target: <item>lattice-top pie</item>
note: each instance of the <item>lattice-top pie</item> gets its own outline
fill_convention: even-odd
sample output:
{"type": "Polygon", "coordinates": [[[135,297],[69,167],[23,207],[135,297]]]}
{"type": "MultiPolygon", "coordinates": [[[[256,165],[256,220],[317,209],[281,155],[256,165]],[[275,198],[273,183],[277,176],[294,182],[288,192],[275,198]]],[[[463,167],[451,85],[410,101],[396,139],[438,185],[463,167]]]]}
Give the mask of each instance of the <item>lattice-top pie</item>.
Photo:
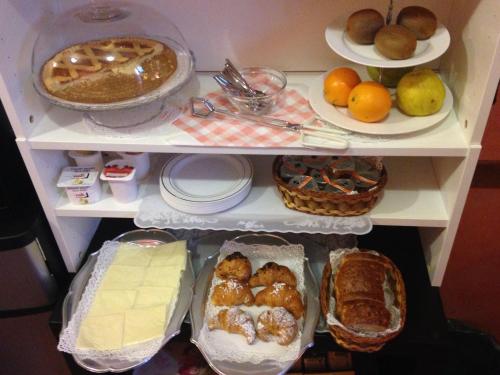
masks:
{"type": "Polygon", "coordinates": [[[175,52],[164,44],[155,40],[138,37],[123,37],[97,40],[73,45],[59,52],[44,64],[41,71],[42,82],[49,93],[65,100],[81,103],[110,103],[122,101],[140,96],[160,87],[177,69],[177,60],[175,52]]]}

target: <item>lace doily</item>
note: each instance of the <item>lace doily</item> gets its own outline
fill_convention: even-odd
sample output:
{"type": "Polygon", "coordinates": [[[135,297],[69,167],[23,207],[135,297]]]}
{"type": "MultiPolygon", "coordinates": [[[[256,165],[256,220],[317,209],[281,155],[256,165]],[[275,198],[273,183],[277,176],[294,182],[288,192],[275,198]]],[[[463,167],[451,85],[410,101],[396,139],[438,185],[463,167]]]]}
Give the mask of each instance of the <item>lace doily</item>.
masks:
{"type": "MultiPolygon", "coordinates": [[[[208,331],[207,320],[215,317],[220,310],[228,307],[212,305],[210,297],[214,286],[222,281],[214,276],[207,299],[205,314],[205,321],[200,332],[199,342],[208,357],[214,360],[258,364],[264,361],[273,361],[279,364],[296,360],[300,353],[302,336],[300,330],[294,341],[285,347],[273,342],[266,342],[258,340],[252,345],[247,344],[243,336],[231,334],[220,330],[208,331]]],[[[304,297],[304,249],[302,245],[285,245],[281,246],[261,245],[249,245],[227,240],[221,248],[218,262],[222,261],[229,254],[238,251],[249,258],[254,271],[270,261],[286,266],[293,271],[297,279],[297,289],[304,297]]],[[[249,313],[256,321],[259,314],[270,308],[267,306],[240,306],[241,309],[249,313]]],[[[303,317],[298,322],[300,328],[303,324],[303,317]]],[[[263,287],[253,289],[254,294],[263,287]]]]}
{"type": "MultiPolygon", "coordinates": [[[[386,279],[383,286],[386,307],[390,313],[391,317],[389,328],[385,331],[373,333],[362,333],[351,330],[343,325],[335,316],[335,308],[336,300],[331,295],[329,303],[329,312],[327,315],[327,323],[330,325],[336,325],[341,326],[352,334],[363,337],[379,337],[388,335],[399,330],[401,322],[401,317],[400,310],[394,305],[395,297],[394,293],[386,279]]],[[[348,253],[359,252],[359,248],[351,248],[349,249],[340,249],[330,252],[330,262],[332,269],[332,276],[330,279],[330,290],[333,290],[332,280],[339,267],[341,258],[348,253]]],[[[376,255],[380,254],[375,251],[371,250],[367,252],[376,255]]]]}
{"type": "MultiPolygon", "coordinates": [[[[59,351],[78,355],[81,359],[90,359],[99,361],[103,360],[110,363],[114,361],[124,361],[137,362],[151,357],[160,349],[163,344],[163,339],[154,339],[140,344],[132,345],[116,350],[95,350],[78,348],[76,345],[79,334],[80,326],[87,314],[93,302],[98,288],[108,268],[111,264],[113,260],[120,243],[116,241],[106,241],[100,249],[97,261],[76,309],[67,326],[61,333],[57,347],[59,351]]],[[[175,299],[171,302],[175,305],[175,299]]],[[[171,319],[167,316],[167,322],[171,319]]]]}
{"type": "MultiPolygon", "coordinates": [[[[143,192],[144,196],[135,215],[134,220],[135,225],[140,228],[203,230],[221,230],[267,232],[290,233],[337,234],[341,235],[348,234],[363,235],[369,233],[372,229],[372,221],[368,215],[348,217],[341,217],[310,215],[290,210],[280,203],[278,196],[262,198],[262,194],[276,194],[268,189],[251,189],[248,197],[240,204],[227,211],[211,215],[196,215],[183,213],[172,208],[165,202],[160,193],[159,182],[159,175],[163,165],[168,158],[162,157],[157,157],[151,159],[151,183],[145,184],[143,192]],[[264,210],[270,199],[276,199],[279,205],[279,213],[272,214],[268,210],[265,216],[255,213],[255,211],[264,210]],[[244,202],[256,202],[258,210],[244,202]]],[[[261,167],[260,161],[249,158],[256,169],[261,167]]],[[[268,165],[263,168],[270,168],[268,165]]]]}
{"type": "MultiPolygon", "coordinates": [[[[228,211],[213,215],[199,215],[185,214],[170,207],[163,199],[159,193],[150,195],[143,199],[134,219],[134,224],[140,228],[176,229],[231,230],[289,233],[301,233],[305,232],[327,234],[352,234],[362,235],[371,231],[372,227],[371,219],[367,215],[350,217],[317,216],[304,214],[294,215],[277,215],[267,214],[258,218],[251,218],[247,215],[237,213],[238,206],[228,211]]],[[[247,200],[252,200],[252,190],[247,200]]]]}

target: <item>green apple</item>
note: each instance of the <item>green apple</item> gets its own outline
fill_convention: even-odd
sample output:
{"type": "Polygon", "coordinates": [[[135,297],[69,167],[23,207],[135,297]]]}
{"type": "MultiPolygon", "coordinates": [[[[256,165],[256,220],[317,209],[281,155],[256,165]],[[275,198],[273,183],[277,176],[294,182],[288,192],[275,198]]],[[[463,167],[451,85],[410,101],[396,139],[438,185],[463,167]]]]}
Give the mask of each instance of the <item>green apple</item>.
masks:
{"type": "Polygon", "coordinates": [[[426,116],[438,112],[443,105],[446,93],[444,86],[439,76],[430,69],[416,70],[405,75],[398,83],[396,91],[397,104],[400,110],[404,113],[411,116],[426,116]]]}
{"type": "Polygon", "coordinates": [[[387,87],[391,88],[395,88],[402,77],[413,70],[413,67],[397,68],[381,68],[377,67],[367,66],[367,71],[371,79],[382,84],[387,87]]]}

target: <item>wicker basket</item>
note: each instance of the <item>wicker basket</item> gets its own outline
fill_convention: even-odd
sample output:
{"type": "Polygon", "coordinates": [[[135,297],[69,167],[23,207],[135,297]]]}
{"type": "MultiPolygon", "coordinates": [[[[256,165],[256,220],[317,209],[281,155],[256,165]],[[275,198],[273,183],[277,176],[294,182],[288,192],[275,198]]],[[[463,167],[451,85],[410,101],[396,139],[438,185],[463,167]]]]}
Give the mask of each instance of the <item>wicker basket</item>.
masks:
{"type": "Polygon", "coordinates": [[[282,156],[278,156],[274,161],[273,166],[273,177],[278,189],[281,193],[284,204],[291,209],[312,214],[330,216],[357,216],[365,214],[371,210],[376,202],[387,181],[387,173],[385,167],[382,166],[381,177],[378,183],[368,191],[351,195],[339,193],[304,190],[289,186],[280,176],[279,172],[282,161],[282,156]]]}
{"type": "MultiPolygon", "coordinates": [[[[404,326],[406,317],[406,296],[404,282],[400,272],[390,259],[382,255],[379,255],[389,261],[395,281],[395,288],[396,306],[400,309],[401,317],[401,323],[398,330],[385,336],[375,337],[365,337],[356,335],[342,326],[338,325],[329,325],[330,332],[338,344],[347,349],[352,351],[369,352],[374,352],[380,350],[386,343],[394,338],[400,333],[404,326]]],[[[322,312],[326,321],[329,310],[330,296],[332,292],[330,289],[330,282],[332,271],[330,262],[328,261],[325,266],[323,272],[320,291],[320,300],[322,312]]]]}

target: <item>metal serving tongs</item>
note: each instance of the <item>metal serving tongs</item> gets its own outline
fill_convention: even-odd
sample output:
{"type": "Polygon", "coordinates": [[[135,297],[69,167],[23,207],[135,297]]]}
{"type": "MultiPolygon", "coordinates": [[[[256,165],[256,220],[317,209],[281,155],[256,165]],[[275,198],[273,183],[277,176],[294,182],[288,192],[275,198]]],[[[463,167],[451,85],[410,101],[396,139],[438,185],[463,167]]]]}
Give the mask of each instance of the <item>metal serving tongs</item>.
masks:
{"type": "Polygon", "coordinates": [[[326,126],[322,127],[318,127],[306,124],[293,123],[288,121],[271,117],[248,114],[244,114],[237,112],[232,112],[228,110],[217,108],[208,100],[204,98],[194,97],[191,100],[191,111],[193,116],[203,118],[209,118],[212,114],[216,113],[240,119],[248,120],[263,125],[275,128],[280,128],[288,131],[292,131],[300,134],[302,145],[309,148],[342,149],[346,149],[349,144],[347,140],[340,138],[338,131],[326,126]]]}
{"type": "Polygon", "coordinates": [[[223,90],[225,92],[230,95],[235,96],[243,96],[242,89],[235,86],[221,73],[217,73],[213,75],[214,80],[216,81],[223,90]]]}
{"type": "Polygon", "coordinates": [[[265,95],[262,91],[258,90],[252,88],[238,70],[230,60],[226,58],[225,63],[225,67],[221,73],[223,77],[232,84],[232,86],[240,90],[245,96],[254,97],[265,95]]]}

